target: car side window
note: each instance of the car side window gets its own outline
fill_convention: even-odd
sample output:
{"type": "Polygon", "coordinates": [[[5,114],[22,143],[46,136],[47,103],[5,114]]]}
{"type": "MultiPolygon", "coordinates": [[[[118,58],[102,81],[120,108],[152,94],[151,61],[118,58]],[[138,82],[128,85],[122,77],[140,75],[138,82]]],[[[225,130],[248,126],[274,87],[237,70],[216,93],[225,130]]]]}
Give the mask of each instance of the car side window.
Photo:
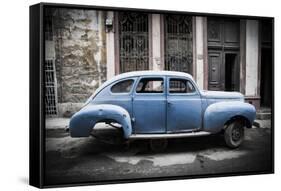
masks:
{"type": "Polygon", "coordinates": [[[164,82],[163,78],[142,78],[139,82],[137,86],[136,91],[138,93],[163,93],[164,89],[164,82]]]}
{"type": "Polygon", "coordinates": [[[130,79],[129,80],[125,80],[117,83],[111,87],[111,92],[114,93],[129,93],[131,91],[134,80],[130,79]]]}
{"type": "Polygon", "coordinates": [[[189,80],[183,79],[175,79],[171,78],[169,82],[169,93],[191,93],[195,92],[195,89],[193,85],[189,80]]]}

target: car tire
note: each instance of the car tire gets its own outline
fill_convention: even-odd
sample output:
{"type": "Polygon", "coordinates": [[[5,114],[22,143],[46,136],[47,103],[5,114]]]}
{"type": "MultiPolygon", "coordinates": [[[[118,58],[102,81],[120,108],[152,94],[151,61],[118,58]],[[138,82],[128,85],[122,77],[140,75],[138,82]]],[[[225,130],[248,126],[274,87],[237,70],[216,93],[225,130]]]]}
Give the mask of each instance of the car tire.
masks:
{"type": "Polygon", "coordinates": [[[242,143],[244,139],[244,124],[242,120],[236,120],[229,124],[225,130],[224,134],[224,138],[226,145],[230,148],[234,148],[232,149],[239,147],[242,143]]]}

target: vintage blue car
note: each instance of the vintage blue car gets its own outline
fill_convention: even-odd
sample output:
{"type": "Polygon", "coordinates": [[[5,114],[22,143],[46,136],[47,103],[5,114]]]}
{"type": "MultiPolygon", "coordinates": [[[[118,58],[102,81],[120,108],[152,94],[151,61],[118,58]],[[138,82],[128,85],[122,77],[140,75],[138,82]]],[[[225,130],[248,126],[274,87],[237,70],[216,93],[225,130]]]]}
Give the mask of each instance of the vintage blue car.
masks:
{"type": "Polygon", "coordinates": [[[101,122],[109,124],[120,124],[123,136],[127,140],[140,139],[161,140],[169,138],[177,138],[197,136],[202,136],[223,133],[226,145],[232,148],[238,147],[242,142],[244,138],[244,128],[251,128],[256,115],[255,107],[250,104],[244,102],[244,97],[241,93],[235,92],[205,91],[200,90],[191,75],[182,72],[162,71],[139,71],[120,74],[107,81],[95,91],[85,104],[82,109],[72,116],[69,127],[71,137],[88,137],[91,133],[96,124],[101,122]]]}

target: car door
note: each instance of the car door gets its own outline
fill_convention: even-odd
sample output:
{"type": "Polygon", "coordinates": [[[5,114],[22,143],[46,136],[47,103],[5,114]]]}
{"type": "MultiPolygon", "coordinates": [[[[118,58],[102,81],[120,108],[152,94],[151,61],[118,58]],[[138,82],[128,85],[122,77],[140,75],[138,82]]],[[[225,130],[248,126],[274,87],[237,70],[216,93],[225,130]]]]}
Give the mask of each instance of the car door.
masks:
{"type": "Polygon", "coordinates": [[[144,133],[142,134],[149,133],[166,133],[166,106],[165,81],[165,77],[160,76],[156,77],[140,77],[135,89],[133,97],[133,121],[134,133],[139,133],[137,134],[144,133]]]}
{"type": "Polygon", "coordinates": [[[200,128],[202,121],[202,112],[201,99],[200,95],[198,91],[191,80],[184,78],[172,77],[168,77],[167,82],[168,87],[167,90],[167,132],[179,132],[192,131],[200,128]]]}

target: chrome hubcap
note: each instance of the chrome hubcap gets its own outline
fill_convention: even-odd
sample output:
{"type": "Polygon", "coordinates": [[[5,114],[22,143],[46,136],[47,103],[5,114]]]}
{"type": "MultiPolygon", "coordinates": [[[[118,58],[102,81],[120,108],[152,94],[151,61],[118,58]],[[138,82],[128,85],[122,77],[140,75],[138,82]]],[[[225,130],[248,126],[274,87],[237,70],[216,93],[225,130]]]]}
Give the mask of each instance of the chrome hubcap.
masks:
{"type": "Polygon", "coordinates": [[[239,141],[241,137],[242,133],[242,129],[237,127],[235,127],[234,129],[233,127],[232,133],[232,137],[233,141],[239,141]]]}

